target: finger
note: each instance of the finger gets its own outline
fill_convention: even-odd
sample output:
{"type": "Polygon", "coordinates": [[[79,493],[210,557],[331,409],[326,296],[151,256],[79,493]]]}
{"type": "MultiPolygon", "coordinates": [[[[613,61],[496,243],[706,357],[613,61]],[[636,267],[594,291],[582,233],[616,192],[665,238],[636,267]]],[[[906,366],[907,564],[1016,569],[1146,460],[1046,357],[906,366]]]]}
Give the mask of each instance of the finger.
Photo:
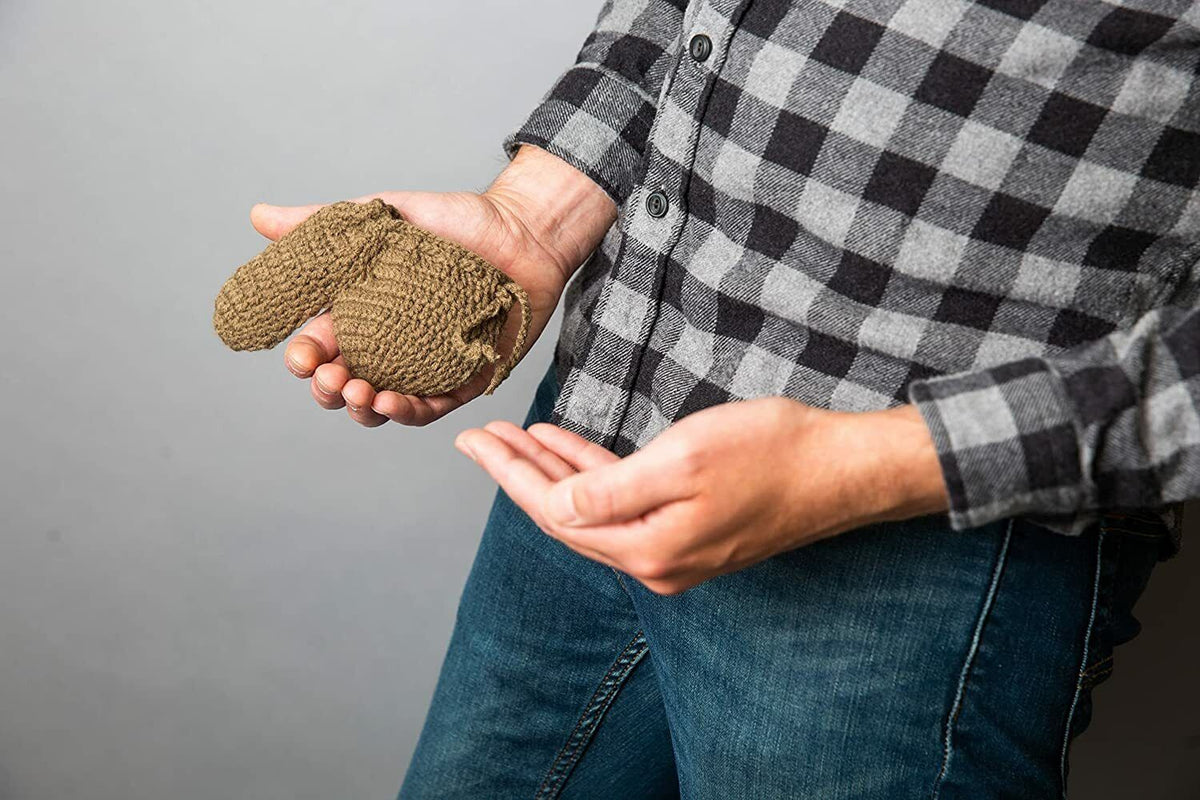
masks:
{"type": "Polygon", "coordinates": [[[343,360],[340,356],[332,361],[321,365],[315,370],[311,385],[313,397],[321,407],[331,410],[342,408],[346,403],[341,391],[350,378],[348,370],[345,365],[343,360]]]}
{"type": "Polygon", "coordinates": [[[378,392],[373,405],[374,410],[401,424],[412,426],[423,426],[442,417],[480,395],[487,384],[487,379],[477,376],[465,384],[444,394],[432,396],[408,395],[387,390],[378,392]]]}
{"type": "Polygon", "coordinates": [[[556,481],[576,474],[576,470],[556,454],[546,448],[525,430],[508,421],[494,421],[485,425],[485,429],[500,438],[521,455],[536,464],[547,476],[556,481]]]}
{"type": "Polygon", "coordinates": [[[528,432],[543,445],[579,471],[585,471],[620,460],[618,456],[578,435],[556,426],[545,423],[537,423],[529,427],[528,432]]]}
{"type": "Polygon", "coordinates": [[[264,203],[259,203],[252,207],[250,214],[250,219],[253,226],[261,235],[273,241],[277,240],[325,205],[319,204],[296,206],[277,206],[264,203]]]}
{"type": "Polygon", "coordinates": [[[289,342],[285,350],[285,364],[289,371],[298,377],[309,378],[320,365],[333,360],[339,355],[339,348],[334,334],[332,320],[327,311],[315,317],[302,327],[300,332],[289,342]]]}
{"type": "Polygon", "coordinates": [[[423,426],[438,419],[461,405],[462,401],[450,395],[442,395],[430,397],[424,397],[402,394],[390,391],[377,392],[373,406],[374,410],[401,424],[412,426],[423,426]]]}
{"type": "Polygon", "coordinates": [[[355,422],[364,427],[369,428],[373,428],[381,426],[389,421],[389,417],[377,413],[369,408],[365,408],[358,411],[352,411],[348,410],[349,415],[355,422]]]}
{"type": "Polygon", "coordinates": [[[689,552],[685,544],[697,526],[694,509],[687,509],[687,501],[670,503],[634,519],[612,524],[582,527],[556,525],[546,520],[544,530],[572,549],[616,568],[640,580],[668,580],[692,573],[701,566],[703,552],[689,552]]]}
{"type": "Polygon", "coordinates": [[[361,425],[368,427],[377,427],[388,421],[388,417],[374,411],[372,407],[376,394],[374,388],[365,380],[358,378],[352,378],[343,385],[342,395],[346,402],[347,410],[350,417],[361,425]]]}
{"type": "Polygon", "coordinates": [[[375,398],[376,392],[369,382],[360,378],[351,377],[342,388],[342,394],[351,412],[370,411],[375,398]]]}
{"type": "Polygon", "coordinates": [[[664,529],[642,517],[619,523],[590,527],[577,527],[557,525],[546,518],[542,509],[536,509],[530,514],[542,530],[577,553],[641,579],[648,577],[652,579],[672,577],[688,568],[691,560],[676,552],[670,536],[682,533],[676,529],[664,529]]]}
{"type": "Polygon", "coordinates": [[[540,506],[547,490],[554,483],[537,465],[522,456],[504,440],[487,430],[467,429],[456,438],[455,445],[487,471],[513,501],[528,514],[533,521],[548,534],[582,555],[619,570],[622,566],[599,549],[587,544],[579,543],[562,538],[540,515],[540,506]]]}
{"type": "Polygon", "coordinates": [[[469,429],[456,436],[455,446],[478,463],[500,486],[516,504],[528,513],[533,520],[541,526],[542,520],[539,511],[553,482],[538,466],[521,455],[501,438],[485,430],[469,429]]]}
{"type": "Polygon", "coordinates": [[[624,458],[587,470],[559,482],[548,495],[544,514],[552,523],[568,526],[592,526],[632,520],[665,504],[688,496],[690,489],[677,463],[670,456],[668,450],[651,446],[624,458]]]}
{"type": "Polygon", "coordinates": [[[425,425],[441,417],[460,406],[462,402],[450,395],[443,395],[424,397],[409,395],[408,398],[416,410],[416,416],[410,425],[425,425]]]}
{"type": "Polygon", "coordinates": [[[384,415],[394,422],[404,425],[412,424],[416,417],[416,408],[408,396],[393,391],[385,390],[377,392],[372,407],[376,413],[384,415]]]}

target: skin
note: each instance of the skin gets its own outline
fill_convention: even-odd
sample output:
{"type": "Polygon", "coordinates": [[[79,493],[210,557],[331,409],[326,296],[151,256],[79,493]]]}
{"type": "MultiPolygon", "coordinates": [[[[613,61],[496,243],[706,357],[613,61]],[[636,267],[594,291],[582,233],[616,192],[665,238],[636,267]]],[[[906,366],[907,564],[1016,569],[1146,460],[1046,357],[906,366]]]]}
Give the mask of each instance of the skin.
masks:
{"type": "MultiPolygon", "coordinates": [[[[383,192],[356,198],[359,203],[379,197],[395,207],[412,223],[465,246],[514,278],[528,293],[532,312],[526,352],[546,326],[569,278],[593,250],[616,218],[616,207],[608,195],[582,173],[540,149],[525,147],[484,193],[383,192]]],[[[328,313],[322,313],[306,324],[285,349],[285,365],[292,374],[309,381],[313,399],[324,409],[346,408],[352,420],[371,428],[392,421],[407,425],[427,425],[482,393],[492,376],[490,367],[450,394],[428,398],[376,390],[364,380],[351,378],[339,353],[328,313]]],[[[285,207],[257,204],[249,215],[256,230],[271,241],[280,238],[323,205],[285,207]]],[[[511,315],[497,347],[502,353],[510,352],[520,315],[511,315]]]]}
{"type": "MultiPolygon", "coordinates": [[[[546,533],[584,556],[616,568],[659,594],[676,594],[716,576],[741,569],[783,552],[868,524],[945,511],[948,501],[934,443],[916,407],[906,405],[881,411],[850,413],[814,408],[788,398],[772,397],[716,405],[680,420],[639,451],[623,459],[569,431],[543,423],[524,430],[503,420],[461,432],[454,445],[477,462],[546,533]]],[[[543,331],[569,278],[594,249],[617,216],[612,200],[582,173],[547,152],[526,146],[484,193],[382,193],[358,199],[384,198],[415,224],[461,243],[509,274],[529,292],[533,314],[528,346],[543,331]]],[[[286,347],[285,362],[292,374],[309,381],[314,400],[324,409],[346,408],[354,421],[372,428],[390,420],[405,425],[425,425],[479,395],[490,377],[486,372],[450,395],[424,398],[376,391],[362,379],[351,379],[339,356],[327,313],[310,321],[286,347]]],[[[272,240],[284,234],[321,206],[279,207],[259,204],[250,213],[255,229],[272,240]]],[[[506,328],[500,350],[511,348],[514,330],[506,328]]]]}

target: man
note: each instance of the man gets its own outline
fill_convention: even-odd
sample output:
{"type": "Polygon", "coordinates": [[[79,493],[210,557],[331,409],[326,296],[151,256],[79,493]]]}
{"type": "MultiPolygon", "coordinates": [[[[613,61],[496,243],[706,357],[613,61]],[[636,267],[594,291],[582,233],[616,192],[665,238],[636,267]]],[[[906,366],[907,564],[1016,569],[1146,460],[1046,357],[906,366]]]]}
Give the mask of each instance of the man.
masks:
{"type": "MultiPolygon", "coordinates": [[[[1177,545],[1179,503],[1200,493],[1200,8],[1187,0],[1143,0],[1126,9],[1095,0],[695,0],[610,0],[573,66],[507,144],[512,162],[485,194],[380,194],[415,223],[463,243],[509,273],[529,291],[540,334],[572,275],[558,350],[523,429],[503,422],[462,433],[456,442],[501,484],[463,599],[449,652],[401,797],[1044,798],[1064,796],[1069,743],[1089,722],[1091,687],[1110,672],[1112,647],[1137,632],[1130,610],[1155,561],[1177,545]]],[[[449,397],[402,397],[349,378],[323,315],[292,341],[285,357],[324,408],[343,407],[362,425],[428,423],[479,393],[487,375],[449,397]]],[[[275,238],[314,209],[256,207],[255,226],[275,238]]]]}

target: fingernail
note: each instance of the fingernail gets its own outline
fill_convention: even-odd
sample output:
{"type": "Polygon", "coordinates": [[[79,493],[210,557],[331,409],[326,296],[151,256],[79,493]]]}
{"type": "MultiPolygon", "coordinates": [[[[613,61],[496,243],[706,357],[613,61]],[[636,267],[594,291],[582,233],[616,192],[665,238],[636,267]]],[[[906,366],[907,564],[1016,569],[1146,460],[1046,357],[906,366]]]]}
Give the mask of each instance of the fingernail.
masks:
{"type": "Polygon", "coordinates": [[[286,368],[294,375],[298,377],[304,377],[305,370],[293,360],[288,357],[285,361],[286,368]]]}
{"type": "Polygon", "coordinates": [[[315,384],[318,391],[324,395],[329,396],[336,394],[324,386],[318,379],[314,379],[315,384]]]}
{"type": "Polygon", "coordinates": [[[349,403],[347,403],[347,407],[351,412],[355,413],[359,413],[361,410],[361,406],[357,406],[349,403]]]}
{"type": "Polygon", "coordinates": [[[569,487],[559,487],[552,490],[547,501],[547,514],[555,521],[561,524],[572,525],[579,522],[578,515],[574,504],[573,493],[569,487]]]}

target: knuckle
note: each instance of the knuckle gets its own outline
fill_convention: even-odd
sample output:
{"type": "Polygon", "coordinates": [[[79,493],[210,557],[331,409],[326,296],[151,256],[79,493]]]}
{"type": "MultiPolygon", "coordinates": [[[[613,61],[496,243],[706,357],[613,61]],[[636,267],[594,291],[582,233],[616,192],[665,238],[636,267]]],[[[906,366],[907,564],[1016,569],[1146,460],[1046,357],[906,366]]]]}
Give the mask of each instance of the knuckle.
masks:
{"type": "Polygon", "coordinates": [[[658,582],[670,577],[674,570],[674,564],[668,559],[658,556],[638,556],[630,566],[631,573],[634,577],[644,582],[648,580],[658,582]]]}
{"type": "Polygon", "coordinates": [[[572,501],[578,515],[584,519],[607,519],[611,514],[613,507],[613,496],[606,485],[587,482],[581,482],[571,488],[572,501]]]}
{"type": "Polygon", "coordinates": [[[681,582],[673,580],[650,579],[641,581],[646,588],[653,593],[662,596],[668,596],[681,594],[688,587],[681,582]]]}
{"type": "Polygon", "coordinates": [[[679,470],[685,477],[695,477],[702,470],[705,460],[705,455],[701,446],[688,440],[677,443],[673,457],[679,470]]]}
{"type": "Polygon", "coordinates": [[[538,527],[545,533],[565,545],[570,549],[582,555],[587,555],[573,539],[571,535],[573,531],[568,527],[562,525],[547,517],[536,508],[524,509],[538,521],[538,527]]]}

